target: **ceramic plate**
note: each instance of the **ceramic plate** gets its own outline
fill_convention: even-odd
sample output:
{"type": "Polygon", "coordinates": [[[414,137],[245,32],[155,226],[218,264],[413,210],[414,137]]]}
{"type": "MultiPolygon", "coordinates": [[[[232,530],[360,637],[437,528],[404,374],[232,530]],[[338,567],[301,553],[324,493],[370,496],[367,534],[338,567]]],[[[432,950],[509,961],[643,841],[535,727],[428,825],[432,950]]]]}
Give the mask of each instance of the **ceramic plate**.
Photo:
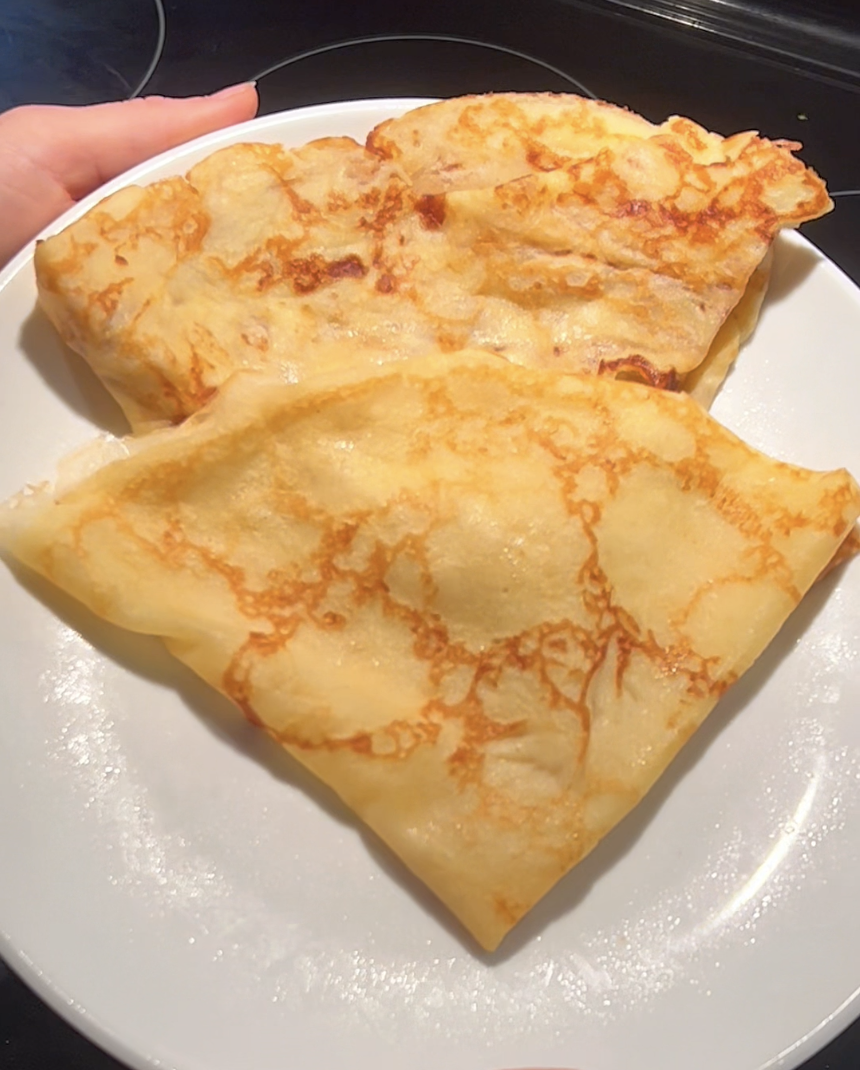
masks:
{"type": "MultiPolygon", "coordinates": [[[[111,630],[41,585],[0,568],[0,859],[0,953],[48,1002],[98,1043],[135,1067],[211,1070],[350,1067],[354,1070],[493,1070],[525,1066],[610,1070],[753,1070],[796,1067],[856,1015],[860,956],[860,560],[818,585],[753,670],[732,690],[645,802],[536,908],[494,955],[479,955],[433,899],[315,783],[152,641],[111,630]]],[[[714,408],[715,414],[755,446],[781,458],[821,469],[845,465],[860,475],[859,295],[851,283],[807,242],[793,236],[779,241],[773,285],[758,330],[714,408]]],[[[102,428],[120,429],[118,413],[77,358],[63,350],[35,308],[30,249],[0,275],[0,497],[51,474],[58,457],[102,428]]],[[[218,146],[249,138],[300,144],[316,136],[363,133],[413,101],[369,101],[309,108],[210,136],[152,161],[106,188],[180,172],[218,146]]]]}

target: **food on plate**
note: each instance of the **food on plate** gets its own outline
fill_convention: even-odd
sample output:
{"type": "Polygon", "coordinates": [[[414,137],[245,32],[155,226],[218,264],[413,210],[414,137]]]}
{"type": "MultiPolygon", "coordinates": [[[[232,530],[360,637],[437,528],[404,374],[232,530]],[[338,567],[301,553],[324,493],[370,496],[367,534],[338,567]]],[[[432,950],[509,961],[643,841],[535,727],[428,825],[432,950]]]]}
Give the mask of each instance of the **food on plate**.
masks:
{"type": "Polygon", "coordinates": [[[342,366],[377,365],[442,350],[482,348],[522,365],[635,379],[691,393],[709,404],[755,321],[767,281],[768,255],[777,232],[830,210],[824,182],[793,156],[795,143],[771,142],[748,132],[724,139],[680,118],[657,127],[622,109],[570,96],[500,94],[434,104],[377,127],[364,147],[347,138],[325,139],[291,151],[274,145],[238,145],[218,151],[180,177],[119,191],[37,248],[35,260],[41,304],[67,343],[85,357],[122,406],[135,430],[181,420],[201,407],[236,369],[272,370],[292,382],[342,366]]]}
{"type": "MultiPolygon", "coordinates": [[[[832,206],[822,181],[791,154],[801,147],[797,142],[770,141],[748,131],[725,139],[682,117],[672,117],[658,126],[623,108],[570,95],[534,94],[494,94],[450,99],[418,108],[376,126],[366,143],[377,155],[402,167],[419,193],[435,195],[467,190],[493,188],[528,176],[573,169],[579,180],[576,193],[582,193],[582,175],[592,185],[589,195],[596,201],[615,202],[608,226],[625,228],[627,216],[655,210],[669,215],[680,228],[689,225],[683,217],[705,219],[713,230],[732,222],[723,214],[727,203],[747,214],[743,224],[751,230],[750,242],[763,241],[765,250],[778,227],[792,227],[829,211],[832,206]]],[[[754,328],[768,282],[771,256],[766,252],[751,276],[742,303],[729,314],[704,363],[688,370],[682,387],[709,406],[743,343],[754,328]]],[[[720,256],[711,234],[703,234],[703,255],[720,256]]]]}
{"type": "Polygon", "coordinates": [[[86,358],[142,435],[96,449],[64,465],[58,485],[30,489],[0,509],[0,545],[114,624],[155,636],[342,797],[489,950],[637,804],[726,690],[761,653],[818,575],[856,551],[860,492],[847,472],[816,473],[773,461],[744,445],[704,413],[758,319],[777,235],[831,208],[823,182],[793,155],[798,146],[745,133],[724,139],[678,117],[658,126],[619,108],[570,96],[500,94],[431,104],[378,126],[366,142],[330,137],[298,148],[244,143],[217,151],[181,176],[117,192],[35,250],[39,301],[65,340],[86,358]]]}
{"type": "Polygon", "coordinates": [[[256,375],[235,375],[201,411],[181,425],[124,441],[119,459],[66,474],[64,487],[39,487],[16,498],[0,514],[0,541],[23,562],[115,624],[163,637],[172,652],[223,693],[343,798],[489,949],[640,800],[722,695],[764,649],[845,537],[860,512],[860,491],[846,472],[816,473],[774,461],[748,448],[687,396],[611,379],[522,368],[489,354],[443,354],[291,384],[256,375]]]}
{"type": "Polygon", "coordinates": [[[709,408],[739,354],[741,346],[753,335],[768,286],[773,259],[773,249],[771,249],[753,273],[737,305],[731,310],[719,329],[704,360],[684,377],[683,389],[704,406],[709,408]]]}
{"type": "Polygon", "coordinates": [[[35,263],[40,302],[66,342],[84,356],[121,405],[134,429],[180,420],[203,405],[229,376],[241,368],[275,367],[285,379],[301,379],[339,361],[345,344],[356,350],[360,341],[378,350],[390,340],[411,353],[409,310],[398,294],[384,295],[397,324],[380,321],[380,273],[371,264],[384,255],[390,221],[399,217],[410,187],[403,176],[348,138],[330,138],[290,151],[275,145],[241,144],[217,152],[192,168],[187,176],[121,190],[36,250],[35,263]]]}
{"type": "Polygon", "coordinates": [[[791,154],[800,147],[796,142],[767,140],[750,131],[723,138],[685,117],[673,116],[658,126],[623,107],[570,94],[532,93],[501,93],[452,98],[423,106],[381,123],[368,136],[366,145],[380,157],[398,163],[421,194],[496,187],[529,174],[547,173],[601,158],[613,158],[618,168],[611,174],[617,183],[632,182],[632,192],[644,192],[647,198],[665,193],[667,169],[678,169],[690,181],[691,196],[732,179],[738,194],[752,182],[752,195],[780,213],[826,212],[830,207],[822,181],[791,154]],[[664,163],[663,151],[674,162],[664,163]]]}

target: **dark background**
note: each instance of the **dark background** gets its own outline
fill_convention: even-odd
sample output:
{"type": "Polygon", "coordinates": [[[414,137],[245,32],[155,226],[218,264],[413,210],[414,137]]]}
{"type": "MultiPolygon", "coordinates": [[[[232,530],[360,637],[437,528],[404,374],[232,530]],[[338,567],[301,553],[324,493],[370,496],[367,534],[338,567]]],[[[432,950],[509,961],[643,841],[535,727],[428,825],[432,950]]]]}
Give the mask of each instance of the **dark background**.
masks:
{"type": "MultiPolygon", "coordinates": [[[[825,177],[838,207],[833,214],[806,227],[805,234],[860,283],[860,2],[851,0],[613,0],[435,0],[432,4],[410,5],[401,0],[366,0],[360,3],[315,0],[0,0],[0,111],[23,102],[83,104],[149,93],[184,95],[210,92],[232,83],[258,77],[262,114],[302,105],[361,97],[454,95],[495,90],[548,90],[578,92],[626,105],[658,122],[671,114],[685,114],[723,135],[752,127],[769,136],[803,141],[803,158],[825,177]]],[[[0,962],[0,1070],[121,1070],[120,1064],[97,1049],[51,1012],[0,962]]],[[[860,1021],[808,1062],[802,1070],[860,1070],[860,1021]]]]}

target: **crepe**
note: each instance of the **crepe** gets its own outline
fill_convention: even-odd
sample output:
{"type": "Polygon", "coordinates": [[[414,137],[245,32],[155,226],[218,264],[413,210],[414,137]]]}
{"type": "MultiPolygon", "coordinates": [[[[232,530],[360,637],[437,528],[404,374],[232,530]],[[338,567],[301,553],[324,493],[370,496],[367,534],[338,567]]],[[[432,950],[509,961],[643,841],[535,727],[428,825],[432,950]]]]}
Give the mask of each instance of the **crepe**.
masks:
{"type": "Polygon", "coordinates": [[[122,457],[86,475],[67,473],[64,486],[25,493],[0,513],[0,541],[21,560],[116,625],[164,637],[168,647],[333,789],[451,909],[485,949],[493,949],[516,922],[638,802],[726,690],[763,650],[844,538],[860,510],[859,489],[844,471],[819,474],[773,461],[745,446],[687,397],[615,380],[541,372],[478,354],[425,358],[295,386],[252,375],[237,375],[206,408],[180,426],[126,441],[122,457]]]}
{"type": "Polygon", "coordinates": [[[706,408],[710,407],[738,356],[742,346],[754,333],[768,287],[773,263],[772,247],[753,273],[739,302],[729,313],[716,335],[704,360],[695,368],[683,376],[683,389],[706,408]]]}
{"type": "MultiPolygon", "coordinates": [[[[785,214],[785,226],[798,225],[811,210],[818,214],[831,208],[820,178],[791,155],[801,147],[796,141],[763,139],[754,132],[741,132],[725,139],[685,117],[673,116],[657,126],[626,108],[570,94],[534,93],[500,93],[452,98],[418,108],[379,124],[367,137],[367,146],[381,158],[396,163],[408,176],[418,192],[427,195],[455,191],[492,188],[524,176],[568,168],[608,153],[619,160],[618,179],[638,185],[652,176],[648,156],[638,156],[636,151],[659,145],[666,149],[689,180],[691,195],[708,187],[707,177],[720,182],[721,171],[737,168],[734,178],[758,175],[760,184],[754,195],[762,194],[772,210],[785,214]]],[[[657,172],[658,191],[663,191],[657,172]]]]}
{"type": "MultiPolygon", "coordinates": [[[[383,348],[394,328],[387,319],[377,326],[381,274],[371,266],[383,255],[386,228],[398,217],[409,188],[405,178],[348,138],[330,138],[290,152],[275,145],[238,145],[219,151],[195,166],[186,178],[171,178],[145,188],[129,187],[108,198],[60,234],[36,247],[35,264],[40,302],[66,343],[83,355],[120,404],[135,431],[166,422],[177,423],[202,406],[236,369],[270,367],[290,381],[341,363],[343,346],[383,348]]],[[[393,294],[384,303],[396,320],[400,350],[409,354],[408,308],[393,294]]]]}
{"type": "MultiPolygon", "coordinates": [[[[759,213],[766,217],[778,205],[780,227],[794,227],[833,208],[821,179],[791,155],[802,147],[798,142],[766,140],[749,131],[725,139],[682,117],[674,116],[658,126],[629,111],[605,102],[570,95],[509,93],[455,98],[419,108],[380,124],[370,133],[366,144],[381,158],[399,164],[418,192],[428,195],[492,187],[527,176],[564,169],[602,155],[611,157],[617,177],[643,182],[649,198],[648,180],[659,176],[662,167],[649,150],[665,150],[679,168],[678,190],[695,198],[695,190],[713,196],[713,183],[730,176],[730,183],[748,184],[742,196],[753,195],[745,207],[751,219],[759,213]]],[[[710,405],[745,340],[752,334],[767,286],[772,257],[769,251],[753,271],[741,302],[729,313],[702,364],[679,373],[680,385],[706,406],[710,405]]],[[[631,363],[627,374],[654,383],[660,377],[631,363]]],[[[646,203],[634,196],[629,203],[641,211],[646,203]]]]}
{"type": "Polygon", "coordinates": [[[761,265],[778,231],[819,215],[831,207],[822,181],[792,156],[793,143],[772,143],[748,133],[724,140],[682,119],[656,127],[618,108],[561,95],[499,95],[422,108],[373,132],[365,148],[346,138],[326,139],[293,151],[270,145],[239,145],[219,151],[181,177],[119,192],[37,248],[35,259],[40,302],[66,342],[84,356],[120,403],[135,431],[183,419],[198,409],[236,369],[270,370],[291,382],[343,366],[371,366],[443,350],[484,348],[525,366],[634,378],[677,390],[694,381],[703,402],[713,397],[740,344],[731,316],[753,277],[763,282],[761,265]],[[405,149],[417,138],[418,160],[405,149]]]}

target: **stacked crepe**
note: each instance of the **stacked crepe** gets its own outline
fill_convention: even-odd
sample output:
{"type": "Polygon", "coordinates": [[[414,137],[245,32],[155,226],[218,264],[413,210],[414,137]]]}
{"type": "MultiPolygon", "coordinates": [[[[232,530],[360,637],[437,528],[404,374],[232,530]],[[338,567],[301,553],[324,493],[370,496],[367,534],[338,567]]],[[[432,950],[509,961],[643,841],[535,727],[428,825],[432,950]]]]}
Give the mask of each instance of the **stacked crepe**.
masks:
{"type": "Polygon", "coordinates": [[[36,251],[40,300],[65,339],[85,357],[125,409],[134,430],[115,457],[53,489],[44,485],[16,497],[0,513],[0,539],[14,555],[111,622],[164,639],[170,649],[332,788],[454,912],[484,947],[490,948],[640,800],[724,692],[751,665],[843,543],[860,511],[860,491],[846,472],[815,473],[763,457],[715,422],[695,397],[711,397],[757,317],[774,236],[829,208],[825,186],[785,146],[747,134],[723,140],[680,118],[657,127],[617,108],[567,97],[505,95],[443,102],[381,125],[363,145],[335,138],[293,150],[250,144],[220,151],[181,178],[118,192],[36,251]]]}
{"type": "Polygon", "coordinates": [[[292,151],[274,145],[240,144],[215,153],[182,177],[122,190],[36,250],[40,302],[67,343],[83,355],[118,400],[136,431],[165,421],[179,422],[202,405],[238,369],[268,370],[291,382],[328,370],[478,347],[525,366],[635,378],[654,385],[688,389],[708,405],[756,320],[769,271],[769,253],[778,230],[815,218],[832,207],[823,182],[791,154],[796,145],[743,134],[725,140],[682,118],[655,126],[619,108],[571,97],[505,95],[442,102],[380,125],[362,146],[347,138],[324,139],[292,151]]]}

